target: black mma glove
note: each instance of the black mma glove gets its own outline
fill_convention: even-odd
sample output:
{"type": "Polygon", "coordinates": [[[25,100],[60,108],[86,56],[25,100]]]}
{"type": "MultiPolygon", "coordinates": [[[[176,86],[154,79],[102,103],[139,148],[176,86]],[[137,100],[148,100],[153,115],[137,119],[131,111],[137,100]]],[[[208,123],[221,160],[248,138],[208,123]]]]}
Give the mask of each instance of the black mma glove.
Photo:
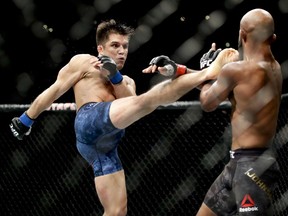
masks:
{"type": "Polygon", "coordinates": [[[209,50],[207,53],[203,54],[203,55],[200,60],[200,69],[203,69],[209,67],[214,60],[215,60],[218,55],[222,50],[223,49],[218,48],[220,49],[214,50],[209,50]]]}
{"type": "Polygon", "coordinates": [[[103,63],[103,68],[109,71],[109,73],[108,77],[113,84],[120,84],[118,83],[122,82],[123,78],[122,74],[118,71],[116,63],[113,59],[107,56],[98,56],[99,60],[103,63]]]}
{"type": "Polygon", "coordinates": [[[15,137],[19,140],[22,140],[25,135],[29,135],[31,131],[32,125],[34,122],[34,120],[29,117],[26,113],[24,113],[19,117],[14,117],[11,121],[10,125],[10,129],[14,137],[15,137]]]}
{"type": "Polygon", "coordinates": [[[187,67],[183,65],[177,64],[172,60],[168,57],[164,55],[159,56],[155,57],[150,61],[149,65],[155,65],[158,67],[164,67],[168,70],[167,71],[164,75],[162,72],[163,75],[168,76],[177,76],[185,74],[187,71],[187,67]]]}

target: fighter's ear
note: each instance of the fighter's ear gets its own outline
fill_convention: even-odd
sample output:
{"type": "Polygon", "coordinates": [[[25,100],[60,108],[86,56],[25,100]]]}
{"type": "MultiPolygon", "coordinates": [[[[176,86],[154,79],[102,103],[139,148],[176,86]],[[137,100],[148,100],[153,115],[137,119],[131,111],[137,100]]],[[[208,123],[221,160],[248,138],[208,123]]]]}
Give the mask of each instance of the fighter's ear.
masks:
{"type": "Polygon", "coordinates": [[[98,53],[102,53],[103,49],[103,46],[102,45],[98,45],[97,48],[98,53]]]}
{"type": "Polygon", "coordinates": [[[277,37],[276,34],[273,34],[272,38],[272,42],[274,42],[275,41],[277,37]]]}
{"type": "Polygon", "coordinates": [[[246,32],[241,29],[240,30],[239,32],[240,38],[241,39],[245,40],[243,41],[246,42],[247,36],[246,32]]]}
{"type": "Polygon", "coordinates": [[[276,34],[271,35],[268,39],[268,41],[271,45],[276,39],[276,34]]]}

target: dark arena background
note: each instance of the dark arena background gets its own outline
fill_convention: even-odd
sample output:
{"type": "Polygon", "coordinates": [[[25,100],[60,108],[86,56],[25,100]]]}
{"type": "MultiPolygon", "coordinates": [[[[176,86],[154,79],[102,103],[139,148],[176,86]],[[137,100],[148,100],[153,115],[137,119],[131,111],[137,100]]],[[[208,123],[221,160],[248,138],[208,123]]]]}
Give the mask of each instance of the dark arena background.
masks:
{"type": "MultiPolygon", "coordinates": [[[[82,216],[100,216],[103,211],[95,191],[92,169],[78,154],[75,144],[74,126],[75,108],[73,94],[69,91],[39,117],[33,127],[31,135],[21,142],[13,137],[8,126],[11,119],[26,110],[37,95],[55,81],[59,69],[74,55],[80,53],[88,53],[97,55],[95,41],[95,28],[100,21],[110,18],[121,20],[135,27],[136,33],[131,41],[128,59],[122,73],[130,76],[136,81],[138,94],[144,92],[161,80],[160,76],[141,73],[153,56],[167,55],[177,62],[198,70],[200,57],[210,48],[212,42],[216,42],[218,47],[237,47],[240,18],[249,10],[255,8],[264,8],[274,16],[277,39],[272,48],[275,58],[281,63],[284,79],[282,101],[274,147],[278,155],[282,173],[274,197],[275,216],[288,216],[288,172],[287,167],[288,143],[288,53],[288,0],[219,0],[203,1],[181,0],[49,0],[5,0],[0,2],[0,70],[1,74],[0,97],[0,216],[53,216],[57,215],[82,216]]],[[[206,113],[201,110],[198,99],[199,91],[195,89],[173,104],[160,107],[152,113],[127,128],[126,134],[119,147],[119,154],[126,172],[128,199],[128,216],[191,216],[195,215],[210,185],[221,171],[228,159],[231,136],[229,123],[230,103],[224,103],[214,112],[206,113]]]]}

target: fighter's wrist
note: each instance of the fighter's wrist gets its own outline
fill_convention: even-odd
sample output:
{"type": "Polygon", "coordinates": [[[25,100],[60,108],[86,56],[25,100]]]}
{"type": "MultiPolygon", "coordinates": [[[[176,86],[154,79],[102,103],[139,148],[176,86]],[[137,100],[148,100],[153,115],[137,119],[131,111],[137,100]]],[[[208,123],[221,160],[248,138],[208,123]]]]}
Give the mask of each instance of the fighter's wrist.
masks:
{"type": "Polygon", "coordinates": [[[26,112],[24,112],[19,118],[19,119],[25,126],[30,127],[33,125],[34,121],[33,119],[28,116],[26,112]]]}
{"type": "Polygon", "coordinates": [[[122,73],[121,75],[120,71],[118,71],[111,77],[109,77],[110,81],[114,84],[118,84],[122,82],[123,78],[122,73]]]}
{"type": "Polygon", "coordinates": [[[176,72],[176,76],[179,76],[187,73],[187,67],[185,65],[177,64],[176,63],[177,68],[176,72]]]}

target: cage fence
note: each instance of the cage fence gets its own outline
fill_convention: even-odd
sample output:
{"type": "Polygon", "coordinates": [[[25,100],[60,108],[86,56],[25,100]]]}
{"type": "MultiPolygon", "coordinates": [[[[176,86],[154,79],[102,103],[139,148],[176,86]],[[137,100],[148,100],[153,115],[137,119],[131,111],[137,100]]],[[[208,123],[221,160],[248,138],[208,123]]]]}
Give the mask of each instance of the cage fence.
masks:
{"type": "MultiPolygon", "coordinates": [[[[222,170],[229,158],[229,151],[231,137],[230,122],[230,104],[223,104],[216,110],[210,113],[206,113],[202,111],[198,102],[176,102],[168,106],[161,106],[156,110],[133,124],[126,129],[126,133],[119,146],[119,152],[126,174],[128,198],[128,216],[176,216],[195,215],[210,185],[222,170]]],[[[55,104],[38,118],[31,134],[22,141],[18,141],[12,136],[8,125],[12,117],[20,115],[29,105],[6,104],[0,105],[2,123],[0,127],[1,131],[0,138],[0,176],[1,215],[5,216],[14,215],[28,216],[73,215],[102,215],[103,209],[97,197],[94,184],[92,168],[81,158],[76,149],[75,142],[74,128],[75,107],[73,103],[68,104],[55,104]]],[[[278,154],[279,162],[282,171],[278,186],[275,192],[273,201],[275,216],[286,216],[288,212],[288,185],[287,180],[288,172],[287,168],[288,140],[288,95],[283,95],[274,146],[278,154]]]]}

